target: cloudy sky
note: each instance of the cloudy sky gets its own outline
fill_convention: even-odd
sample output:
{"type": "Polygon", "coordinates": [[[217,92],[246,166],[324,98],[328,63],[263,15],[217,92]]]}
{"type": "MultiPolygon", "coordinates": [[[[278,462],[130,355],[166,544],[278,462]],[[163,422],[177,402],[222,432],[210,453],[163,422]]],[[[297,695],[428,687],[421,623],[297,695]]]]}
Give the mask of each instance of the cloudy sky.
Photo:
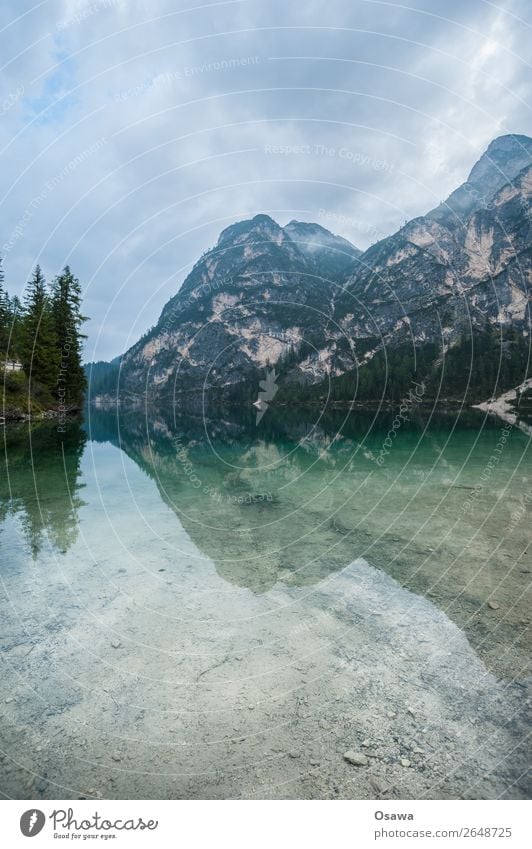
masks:
{"type": "Polygon", "coordinates": [[[1,215],[0,248],[10,292],[20,291],[37,261],[50,279],[68,262],[82,282],[89,321],[86,359],[110,358],[120,353],[153,323],[201,253],[216,242],[220,230],[236,220],[264,211],[283,224],[293,218],[318,222],[363,248],[434,206],[462,181],[492,138],[510,132],[532,134],[529,51],[532,35],[532,4],[527,0],[404,0],[304,0],[233,0],[205,3],[194,0],[3,0],[0,10],[0,79],[1,215]]]}

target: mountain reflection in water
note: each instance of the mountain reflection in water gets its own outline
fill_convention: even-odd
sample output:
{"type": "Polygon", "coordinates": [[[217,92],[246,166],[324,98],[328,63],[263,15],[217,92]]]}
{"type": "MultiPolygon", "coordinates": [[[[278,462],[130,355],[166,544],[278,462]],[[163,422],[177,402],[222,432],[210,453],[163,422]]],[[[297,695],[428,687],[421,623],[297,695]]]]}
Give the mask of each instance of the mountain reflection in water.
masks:
{"type": "MultiPolygon", "coordinates": [[[[396,432],[390,449],[382,453],[395,414],[269,410],[257,427],[255,412],[220,411],[186,417],[171,410],[113,411],[89,409],[84,428],[72,421],[63,435],[50,422],[34,427],[6,428],[4,467],[0,492],[0,517],[16,517],[19,535],[37,558],[44,544],[63,554],[76,542],[79,526],[95,515],[119,538],[121,546],[128,551],[127,527],[117,531],[105,503],[112,495],[132,500],[142,519],[142,497],[138,502],[120,454],[106,454],[105,466],[99,465],[91,446],[106,442],[120,449],[153,481],[162,500],[176,516],[175,528],[167,528],[176,569],[184,556],[171,538],[184,530],[191,541],[225,581],[261,595],[279,584],[289,587],[313,586],[362,557],[414,592],[426,596],[466,633],[471,643],[501,675],[525,664],[528,609],[527,525],[523,499],[531,484],[522,461],[528,440],[517,428],[508,433],[502,461],[492,470],[488,481],[479,485],[504,426],[475,412],[455,416],[418,413],[396,432]],[[83,470],[92,466],[97,489],[86,494],[83,470]],[[490,602],[505,613],[495,614],[490,602]]],[[[154,537],[152,551],[156,559],[160,540],[154,537]]]]}

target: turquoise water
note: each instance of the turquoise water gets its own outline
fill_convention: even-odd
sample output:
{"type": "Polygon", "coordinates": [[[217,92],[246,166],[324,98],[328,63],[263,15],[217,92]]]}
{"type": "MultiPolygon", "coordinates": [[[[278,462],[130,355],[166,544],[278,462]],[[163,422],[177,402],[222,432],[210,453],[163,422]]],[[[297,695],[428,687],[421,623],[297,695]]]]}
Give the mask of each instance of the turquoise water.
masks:
{"type": "Polygon", "coordinates": [[[170,410],[116,414],[91,409],[83,426],[72,422],[62,434],[51,424],[6,427],[0,488],[3,696],[2,792],[18,798],[135,797],[372,798],[380,792],[386,797],[520,797],[527,794],[525,733],[530,651],[530,512],[532,488],[527,433],[479,413],[448,415],[420,412],[398,426],[393,414],[269,410],[258,426],[253,415],[222,411],[183,417],[170,410]],[[367,770],[347,765],[341,754],[351,747],[370,753],[367,770]]]}

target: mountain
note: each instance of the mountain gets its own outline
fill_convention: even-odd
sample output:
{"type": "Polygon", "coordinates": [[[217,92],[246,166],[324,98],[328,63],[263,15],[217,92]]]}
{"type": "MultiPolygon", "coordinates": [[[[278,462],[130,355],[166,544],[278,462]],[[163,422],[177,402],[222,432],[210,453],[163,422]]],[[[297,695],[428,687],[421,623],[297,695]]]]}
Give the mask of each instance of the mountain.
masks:
{"type": "Polygon", "coordinates": [[[452,222],[459,225],[462,220],[476,210],[486,206],[494,195],[505,185],[513,180],[520,172],[532,164],[532,139],[524,135],[510,134],[495,139],[472,169],[466,182],[459,187],[439,206],[428,213],[427,217],[452,227],[452,222]]]}
{"type": "Polygon", "coordinates": [[[215,247],[203,254],[176,295],[166,304],[156,325],[121,357],[120,390],[130,394],[176,395],[208,389],[232,390],[250,381],[255,387],[267,368],[275,366],[284,387],[284,401],[301,397],[301,387],[333,385],[333,398],[351,397],[361,380],[369,397],[381,397],[379,382],[393,361],[395,371],[416,375],[419,357],[430,374],[446,359],[466,360],[473,336],[484,333],[482,344],[475,347],[485,359],[471,385],[482,392],[491,382],[519,378],[529,324],[529,285],[532,269],[532,138],[512,134],[494,140],[471,171],[467,180],[443,203],[363,252],[317,224],[292,221],[283,228],[266,214],[231,225],[222,232],[215,247]],[[496,368],[502,350],[513,352],[517,368],[496,368]],[[408,351],[403,360],[393,351],[408,351]]]}
{"type": "Polygon", "coordinates": [[[336,315],[344,331],[354,338],[376,337],[375,347],[398,340],[452,344],[463,334],[486,323],[528,326],[529,293],[527,286],[531,270],[532,229],[530,200],[532,191],[532,139],[522,136],[505,136],[494,141],[472,170],[467,182],[454,191],[445,202],[425,216],[413,219],[394,235],[379,242],[361,256],[337,304],[336,315]]]}
{"type": "Polygon", "coordinates": [[[293,221],[283,229],[268,215],[257,215],[252,219],[232,225],[222,232],[215,247],[207,252],[194,267],[177,294],[164,307],[157,325],[122,357],[121,382],[125,389],[135,393],[145,386],[154,391],[172,391],[176,381],[180,390],[210,385],[238,384],[246,372],[273,364],[287,351],[299,346],[303,340],[318,334],[321,346],[325,341],[325,329],[333,311],[333,295],[338,286],[335,280],[345,280],[361,252],[348,242],[317,225],[293,221]]]}

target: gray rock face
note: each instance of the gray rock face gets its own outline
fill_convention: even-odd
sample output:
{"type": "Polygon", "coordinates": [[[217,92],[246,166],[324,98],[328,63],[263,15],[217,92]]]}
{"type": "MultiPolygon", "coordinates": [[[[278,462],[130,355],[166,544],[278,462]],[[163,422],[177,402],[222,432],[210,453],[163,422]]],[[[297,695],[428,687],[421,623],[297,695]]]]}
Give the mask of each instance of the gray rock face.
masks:
{"type": "Polygon", "coordinates": [[[528,321],[529,292],[532,264],[532,140],[524,136],[506,136],[494,141],[473,169],[467,182],[450,195],[447,201],[424,216],[412,220],[394,235],[374,245],[361,256],[341,296],[337,299],[335,316],[345,332],[354,339],[375,337],[377,346],[402,341],[453,343],[460,334],[489,323],[525,327],[528,321]]]}
{"type": "Polygon", "coordinates": [[[491,142],[487,150],[474,166],[469,175],[468,180],[452,193],[447,200],[429,213],[428,217],[440,222],[445,221],[450,227],[454,223],[459,226],[463,219],[475,211],[487,205],[492,197],[506,184],[514,179],[524,169],[532,164],[532,139],[526,136],[513,134],[500,137],[491,142]]]}
{"type": "Polygon", "coordinates": [[[236,385],[246,373],[271,366],[290,353],[294,361],[294,377],[309,383],[340,374],[370,359],[383,344],[435,342],[448,347],[463,333],[490,323],[526,329],[527,323],[532,262],[532,138],[513,135],[496,139],[473,168],[468,179],[444,203],[363,252],[316,224],[293,221],[283,228],[266,214],[233,224],[221,233],[217,245],[206,253],[194,267],[178,293],[166,305],[156,326],[122,357],[121,383],[126,390],[160,392],[236,385]]]}
{"type": "Polygon", "coordinates": [[[289,235],[309,263],[314,264],[317,273],[330,283],[339,283],[348,278],[353,271],[353,261],[363,253],[346,240],[341,237],[334,235],[324,228],[317,224],[300,222],[293,220],[283,230],[289,235]]]}

